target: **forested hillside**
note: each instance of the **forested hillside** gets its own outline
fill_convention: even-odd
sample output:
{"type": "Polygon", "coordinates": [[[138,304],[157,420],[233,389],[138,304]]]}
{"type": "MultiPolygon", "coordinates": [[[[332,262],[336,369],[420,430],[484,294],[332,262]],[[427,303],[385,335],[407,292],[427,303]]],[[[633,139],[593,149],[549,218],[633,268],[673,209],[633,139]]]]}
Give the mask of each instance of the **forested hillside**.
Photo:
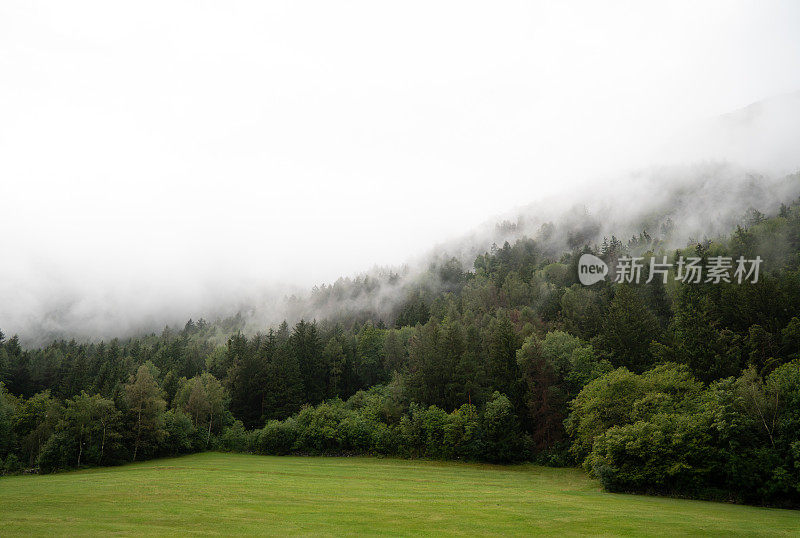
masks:
{"type": "Polygon", "coordinates": [[[470,267],[447,255],[399,288],[403,296],[380,303],[380,288],[400,276],[364,277],[314,289],[310,299],[325,314],[248,334],[244,316],[211,322],[190,320],[183,328],[165,328],[161,334],[98,342],[55,341],[41,348],[23,349],[16,336],[0,336],[0,460],[6,473],[102,465],[215,448],[273,454],[375,454],[504,462],[528,460],[557,465],[582,465],[609,490],[658,493],[800,507],[800,203],[789,200],[776,212],[757,206],[739,215],[738,224],[725,234],[674,247],[673,230],[682,224],[669,218],[646,223],[632,238],[609,234],[596,242],[597,228],[540,226],[534,236],[515,229],[516,238],[476,256],[470,267]],[[758,281],[681,282],[674,268],[680,257],[699,257],[702,266],[719,257],[762,259],[758,281]],[[578,258],[590,252],[612,266],[628,256],[643,257],[642,283],[604,281],[587,287],[578,283],[578,258]],[[661,261],[665,255],[673,267],[667,276],[645,283],[651,256],[661,261]],[[382,307],[334,308],[349,302],[382,307]],[[569,239],[555,244],[553,236],[569,239]]]}

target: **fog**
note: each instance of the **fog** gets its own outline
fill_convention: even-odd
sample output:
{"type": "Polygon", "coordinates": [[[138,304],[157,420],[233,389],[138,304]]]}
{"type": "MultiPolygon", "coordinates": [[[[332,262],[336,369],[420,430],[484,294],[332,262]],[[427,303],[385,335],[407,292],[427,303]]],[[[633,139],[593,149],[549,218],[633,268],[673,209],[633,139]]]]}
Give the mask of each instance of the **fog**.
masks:
{"type": "Polygon", "coordinates": [[[430,253],[449,252],[465,259],[497,240],[495,222],[523,217],[525,234],[578,205],[603,218],[602,231],[628,227],[661,202],[663,194],[701,182],[696,203],[681,216],[681,241],[706,228],[713,235],[748,205],[774,206],[783,197],[796,195],[795,184],[780,179],[800,168],[800,5],[792,2],[549,3],[406,2],[388,5],[374,2],[139,2],[125,6],[104,2],[2,2],[0,9],[0,329],[31,343],[55,335],[89,338],[123,335],[203,316],[229,315],[243,308],[257,308],[263,324],[285,315],[284,296],[376,267],[422,267],[430,253]],[[754,177],[761,197],[745,196],[754,177]]]}

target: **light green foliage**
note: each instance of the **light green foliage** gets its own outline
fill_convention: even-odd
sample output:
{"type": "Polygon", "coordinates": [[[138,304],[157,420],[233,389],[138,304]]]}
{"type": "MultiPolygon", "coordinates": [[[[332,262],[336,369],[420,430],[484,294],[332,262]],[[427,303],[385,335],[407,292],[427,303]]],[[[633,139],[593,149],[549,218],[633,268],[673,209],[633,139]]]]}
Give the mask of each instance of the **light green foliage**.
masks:
{"type": "Polygon", "coordinates": [[[228,397],[227,392],[220,382],[211,373],[204,373],[189,380],[182,379],[174,400],[174,406],[182,410],[186,415],[190,417],[195,428],[199,430],[207,431],[207,444],[211,433],[220,433],[228,421],[227,406],[228,397]]]}
{"type": "Polygon", "coordinates": [[[79,467],[83,464],[99,465],[118,462],[120,458],[120,441],[121,437],[120,414],[112,400],[103,398],[99,395],[89,395],[85,391],[66,402],[62,417],[56,428],[56,434],[47,441],[38,458],[39,467],[46,471],[62,468],[79,467]]]}
{"type": "Polygon", "coordinates": [[[561,263],[552,263],[543,268],[543,272],[545,279],[550,283],[559,286],[564,286],[571,278],[569,271],[570,267],[568,265],[561,263]]]}
{"type": "Polygon", "coordinates": [[[696,495],[701,497],[714,495],[713,483],[714,473],[719,472],[714,461],[718,453],[714,437],[713,414],[708,412],[696,412],[691,414],[673,413],[659,413],[645,420],[610,428],[595,440],[592,451],[584,462],[591,475],[597,477],[608,491],[622,491],[696,495]]]}
{"type": "Polygon", "coordinates": [[[543,340],[541,353],[543,357],[554,369],[560,380],[564,381],[570,398],[591,380],[611,371],[612,367],[608,361],[599,359],[596,352],[592,346],[587,344],[578,338],[562,331],[554,331],[548,333],[543,340]]]}
{"type": "Polygon", "coordinates": [[[271,420],[266,423],[263,429],[259,431],[256,441],[256,452],[264,454],[284,455],[291,452],[295,444],[297,438],[298,432],[297,424],[295,418],[290,418],[283,421],[271,420]]]}
{"type": "Polygon", "coordinates": [[[408,455],[416,457],[423,457],[442,458],[451,448],[444,445],[445,432],[450,422],[450,416],[443,410],[435,406],[425,408],[412,404],[409,415],[402,418],[400,425],[400,431],[403,438],[403,444],[408,455]]]}
{"type": "Polygon", "coordinates": [[[314,407],[306,406],[296,417],[299,434],[295,445],[299,450],[315,453],[326,453],[340,450],[341,433],[338,427],[348,414],[341,400],[333,400],[314,407]]]}
{"type": "Polygon", "coordinates": [[[164,425],[164,412],[166,404],[163,398],[163,393],[155,380],[152,372],[154,368],[149,362],[139,367],[135,376],[131,376],[129,383],[124,386],[127,409],[127,417],[130,428],[128,433],[133,440],[133,460],[135,461],[140,452],[147,454],[153,454],[157,449],[158,445],[163,439],[165,434],[164,425]]]}
{"type": "Polygon", "coordinates": [[[570,404],[572,411],[566,421],[567,430],[573,438],[571,452],[578,461],[582,461],[591,451],[594,439],[613,426],[619,426],[646,419],[659,411],[690,407],[697,402],[697,397],[702,385],[694,380],[685,366],[670,364],[666,364],[655,368],[641,375],[637,375],[624,368],[619,368],[587,384],[570,404]]]}
{"type": "Polygon", "coordinates": [[[252,452],[255,448],[255,444],[258,433],[255,431],[247,431],[241,421],[237,420],[224,430],[220,438],[220,445],[224,450],[236,452],[252,452]]]}
{"type": "Polygon", "coordinates": [[[778,367],[764,382],[751,367],[738,378],[722,380],[706,388],[687,376],[685,367],[664,365],[639,376],[618,370],[589,384],[575,401],[568,426],[576,432],[575,452],[589,450],[583,465],[610,491],[652,492],[752,502],[765,501],[775,505],[790,506],[800,489],[800,443],[796,440],[800,427],[800,360],[778,367]],[[624,394],[639,394],[636,399],[625,398],[625,404],[614,419],[602,414],[602,405],[611,405],[609,388],[621,386],[621,378],[632,384],[624,394]],[[587,431],[581,431],[582,421],[593,415],[594,426],[606,421],[607,429],[595,436],[589,449],[587,431]]]}
{"type": "Polygon", "coordinates": [[[28,399],[20,399],[13,420],[13,432],[19,443],[22,456],[21,461],[25,466],[33,467],[40,450],[54,432],[63,411],[61,404],[51,396],[48,390],[35,395],[28,399]]]}

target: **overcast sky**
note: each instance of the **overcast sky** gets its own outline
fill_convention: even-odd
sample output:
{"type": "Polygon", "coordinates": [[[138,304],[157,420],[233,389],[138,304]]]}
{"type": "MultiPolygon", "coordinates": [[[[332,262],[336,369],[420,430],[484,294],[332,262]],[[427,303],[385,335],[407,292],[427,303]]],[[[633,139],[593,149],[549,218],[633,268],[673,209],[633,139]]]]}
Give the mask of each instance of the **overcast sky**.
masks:
{"type": "Polygon", "coordinates": [[[0,15],[0,327],[10,331],[62,293],[145,309],[237,284],[292,282],[306,286],[379,265],[398,263],[501,212],[575,185],[577,181],[645,163],[654,142],[691,122],[733,110],[764,98],[800,89],[800,2],[773,2],[421,2],[234,2],[1,1],[0,15]]]}

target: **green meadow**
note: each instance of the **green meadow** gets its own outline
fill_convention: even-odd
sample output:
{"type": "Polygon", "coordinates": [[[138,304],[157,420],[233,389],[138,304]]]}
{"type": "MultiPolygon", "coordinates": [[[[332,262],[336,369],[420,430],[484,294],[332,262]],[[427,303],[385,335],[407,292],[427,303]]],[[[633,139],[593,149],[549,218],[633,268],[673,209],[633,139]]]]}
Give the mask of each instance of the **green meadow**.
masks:
{"type": "Polygon", "coordinates": [[[529,465],[507,466],[368,458],[276,457],[213,453],[206,453],[151,461],[122,466],[39,476],[0,477],[0,535],[5,536],[25,535],[198,534],[336,535],[349,534],[402,535],[542,534],[553,535],[660,535],[693,534],[727,536],[732,534],[773,536],[800,534],[800,511],[794,511],[655,497],[608,494],[578,469],[557,469],[529,465]]]}

